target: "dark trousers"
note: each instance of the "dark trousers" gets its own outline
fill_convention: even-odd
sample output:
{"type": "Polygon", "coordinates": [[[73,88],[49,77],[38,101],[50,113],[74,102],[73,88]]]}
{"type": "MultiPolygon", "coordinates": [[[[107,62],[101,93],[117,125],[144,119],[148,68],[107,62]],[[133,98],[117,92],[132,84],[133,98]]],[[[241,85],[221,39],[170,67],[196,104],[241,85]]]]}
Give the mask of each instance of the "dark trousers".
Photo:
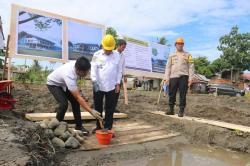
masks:
{"type": "Polygon", "coordinates": [[[176,102],[176,96],[177,90],[179,90],[180,96],[180,103],[179,107],[184,109],[186,105],[186,96],[188,88],[188,76],[184,75],[185,76],[182,76],[178,78],[170,78],[169,87],[169,105],[170,107],[174,107],[174,106],[176,102]]]}
{"type": "MultiPolygon", "coordinates": [[[[102,116],[103,110],[103,100],[105,95],[105,109],[104,128],[111,130],[113,125],[113,115],[115,110],[116,102],[116,95],[115,90],[111,90],[113,91],[105,92],[101,91],[95,92],[93,92],[94,98],[94,104],[95,110],[96,110],[101,113],[102,116]]],[[[101,128],[98,120],[97,119],[96,126],[97,128],[101,128]]]]}
{"type": "Polygon", "coordinates": [[[72,108],[75,121],[76,125],[76,129],[80,129],[82,126],[81,114],[80,110],[80,106],[78,102],[67,88],[65,93],[62,87],[55,86],[49,85],[47,85],[47,86],[49,90],[56,100],[58,104],[58,107],[56,107],[56,117],[58,121],[63,121],[64,117],[68,107],[68,101],[70,101],[72,108]]]}
{"type": "Polygon", "coordinates": [[[115,110],[116,108],[118,103],[120,92],[119,90],[119,93],[115,93],[116,100],[115,103],[115,110]]]}

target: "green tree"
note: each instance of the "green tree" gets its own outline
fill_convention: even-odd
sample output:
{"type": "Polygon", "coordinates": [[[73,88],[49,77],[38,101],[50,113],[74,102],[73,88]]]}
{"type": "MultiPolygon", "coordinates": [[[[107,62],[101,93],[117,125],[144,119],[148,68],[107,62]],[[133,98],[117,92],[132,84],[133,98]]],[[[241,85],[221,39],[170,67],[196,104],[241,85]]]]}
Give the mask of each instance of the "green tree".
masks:
{"type": "Polygon", "coordinates": [[[215,60],[210,64],[211,70],[212,68],[213,73],[221,73],[223,70],[231,68],[231,66],[228,62],[228,61],[223,58],[219,58],[215,60]]]}
{"type": "Polygon", "coordinates": [[[118,36],[117,34],[117,31],[112,27],[107,27],[106,32],[106,36],[108,34],[112,35],[115,39],[116,41],[118,36]]]}
{"type": "Polygon", "coordinates": [[[167,45],[168,42],[166,38],[165,37],[161,37],[158,41],[158,43],[163,45],[167,45]]]}
{"type": "Polygon", "coordinates": [[[204,75],[209,78],[210,77],[214,75],[213,71],[210,65],[210,63],[207,58],[208,57],[203,57],[203,56],[201,57],[193,58],[194,62],[195,69],[196,73],[204,75]]]}
{"type": "Polygon", "coordinates": [[[40,72],[42,70],[42,66],[39,64],[38,60],[34,60],[33,63],[33,64],[30,69],[30,70],[34,70],[36,72],[40,72]]]}
{"type": "Polygon", "coordinates": [[[238,69],[241,71],[248,70],[250,70],[250,33],[239,33],[238,31],[238,27],[236,26],[232,27],[232,28],[230,33],[221,37],[219,41],[220,43],[217,50],[222,51],[221,60],[227,64],[230,64],[230,66],[224,65],[227,67],[238,69]]]}

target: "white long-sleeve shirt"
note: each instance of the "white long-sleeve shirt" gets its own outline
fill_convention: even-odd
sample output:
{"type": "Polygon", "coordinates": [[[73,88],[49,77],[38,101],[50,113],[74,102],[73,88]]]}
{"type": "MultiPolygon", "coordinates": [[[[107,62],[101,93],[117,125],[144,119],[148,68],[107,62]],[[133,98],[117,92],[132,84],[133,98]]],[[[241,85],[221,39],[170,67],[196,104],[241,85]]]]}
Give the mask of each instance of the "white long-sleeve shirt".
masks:
{"type": "Polygon", "coordinates": [[[125,56],[122,51],[122,53],[117,52],[120,54],[120,62],[122,69],[122,74],[124,77],[125,73],[125,56]]]}
{"type": "Polygon", "coordinates": [[[98,84],[101,92],[102,91],[107,92],[115,89],[115,86],[120,83],[122,76],[122,66],[120,60],[120,55],[115,51],[113,51],[110,55],[106,55],[103,50],[100,50],[95,53],[94,54],[91,63],[91,79],[94,83],[95,80],[98,84]]]}

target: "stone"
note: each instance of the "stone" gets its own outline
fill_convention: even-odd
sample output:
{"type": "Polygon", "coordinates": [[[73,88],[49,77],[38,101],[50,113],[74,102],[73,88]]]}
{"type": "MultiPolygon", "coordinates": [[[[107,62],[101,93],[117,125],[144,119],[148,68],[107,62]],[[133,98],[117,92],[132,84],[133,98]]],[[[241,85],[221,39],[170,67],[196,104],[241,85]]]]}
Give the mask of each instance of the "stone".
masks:
{"type": "Polygon", "coordinates": [[[30,157],[27,156],[27,157],[18,158],[15,162],[17,166],[25,166],[29,163],[30,157]]]}
{"type": "Polygon", "coordinates": [[[53,145],[60,148],[64,148],[65,146],[65,145],[64,141],[58,138],[59,137],[54,137],[52,140],[53,145]]]}
{"type": "Polygon", "coordinates": [[[55,129],[58,125],[59,127],[60,122],[55,118],[51,120],[48,124],[48,128],[53,129],[55,129]]]}
{"type": "Polygon", "coordinates": [[[52,129],[45,129],[45,134],[49,139],[53,139],[55,137],[54,133],[52,129]]]}
{"type": "Polygon", "coordinates": [[[43,120],[41,123],[40,121],[40,126],[45,129],[49,128],[48,127],[49,121],[50,120],[47,119],[43,120]]]}
{"type": "Polygon", "coordinates": [[[70,148],[75,149],[79,147],[80,145],[79,141],[75,138],[74,137],[70,137],[65,143],[65,147],[68,148],[70,148]]]}
{"type": "Polygon", "coordinates": [[[62,139],[64,141],[68,140],[69,137],[72,137],[72,134],[68,131],[64,132],[60,137],[60,139],[62,139]]]}
{"type": "Polygon", "coordinates": [[[58,127],[57,125],[57,127],[54,131],[55,136],[61,136],[67,129],[67,124],[60,123],[58,127]]]}

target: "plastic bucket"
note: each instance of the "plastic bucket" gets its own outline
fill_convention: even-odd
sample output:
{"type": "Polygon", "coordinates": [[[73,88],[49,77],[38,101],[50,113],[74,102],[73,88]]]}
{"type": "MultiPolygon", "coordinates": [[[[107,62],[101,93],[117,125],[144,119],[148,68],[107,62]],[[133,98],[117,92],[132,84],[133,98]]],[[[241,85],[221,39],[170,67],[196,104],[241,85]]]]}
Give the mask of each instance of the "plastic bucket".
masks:
{"type": "Polygon", "coordinates": [[[96,137],[99,143],[99,144],[104,145],[109,145],[112,138],[113,132],[110,130],[105,130],[107,131],[103,130],[96,130],[96,137]]]}

